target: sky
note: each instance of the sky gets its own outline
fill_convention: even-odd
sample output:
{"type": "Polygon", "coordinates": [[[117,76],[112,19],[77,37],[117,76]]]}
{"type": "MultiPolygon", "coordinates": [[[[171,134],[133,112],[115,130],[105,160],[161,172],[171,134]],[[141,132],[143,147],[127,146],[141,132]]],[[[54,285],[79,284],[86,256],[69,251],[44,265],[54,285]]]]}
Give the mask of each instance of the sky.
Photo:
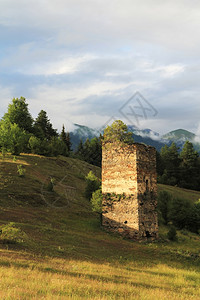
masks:
{"type": "Polygon", "coordinates": [[[140,128],[150,128],[162,134],[181,128],[200,134],[200,0],[170,0],[166,1],[156,0],[56,0],[0,0],[0,118],[6,111],[8,105],[14,97],[26,97],[31,115],[35,118],[41,109],[46,111],[55,128],[60,129],[64,123],[67,130],[71,130],[74,122],[94,128],[101,127],[115,119],[121,119],[127,124],[134,125],[140,128]]]}

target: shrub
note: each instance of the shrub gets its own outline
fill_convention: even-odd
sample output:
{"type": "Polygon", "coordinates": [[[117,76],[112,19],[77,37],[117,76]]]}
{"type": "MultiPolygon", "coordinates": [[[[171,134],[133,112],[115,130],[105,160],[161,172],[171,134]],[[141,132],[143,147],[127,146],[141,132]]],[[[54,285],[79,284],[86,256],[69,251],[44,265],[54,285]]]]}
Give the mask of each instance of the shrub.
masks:
{"type": "Polygon", "coordinates": [[[48,151],[49,151],[48,155],[53,156],[63,155],[64,156],[69,156],[69,155],[66,144],[64,143],[62,139],[55,137],[53,137],[49,142],[48,147],[48,151]]]}
{"type": "Polygon", "coordinates": [[[31,151],[31,153],[38,154],[42,153],[41,152],[41,140],[34,136],[31,136],[29,140],[29,147],[31,151]]]}
{"type": "Polygon", "coordinates": [[[188,219],[187,228],[191,231],[195,233],[199,233],[200,227],[200,203],[198,200],[191,208],[188,212],[188,219]]]}
{"type": "Polygon", "coordinates": [[[169,217],[170,207],[172,199],[172,198],[171,194],[165,191],[161,191],[158,196],[158,210],[160,211],[162,218],[164,222],[164,224],[167,224],[169,221],[169,217]]]}
{"type": "Polygon", "coordinates": [[[169,240],[173,241],[177,241],[177,235],[176,228],[172,225],[171,225],[169,230],[167,234],[169,240]]]}
{"type": "Polygon", "coordinates": [[[30,152],[35,154],[48,156],[50,154],[49,143],[46,139],[40,140],[42,139],[40,139],[35,136],[31,136],[29,140],[29,149],[32,151],[30,152]]]}
{"type": "Polygon", "coordinates": [[[12,244],[24,242],[26,239],[27,241],[27,236],[25,232],[24,232],[20,229],[15,226],[15,223],[11,222],[6,225],[1,226],[0,231],[1,229],[0,240],[3,243],[12,244]]]}
{"type": "Polygon", "coordinates": [[[173,200],[171,206],[170,215],[170,219],[173,223],[174,225],[180,229],[186,228],[190,231],[197,233],[200,228],[200,206],[199,202],[198,202],[194,204],[189,200],[177,198],[173,200]]]}
{"type": "Polygon", "coordinates": [[[12,124],[11,122],[3,120],[1,120],[0,125],[0,146],[3,151],[5,150],[9,152],[14,155],[19,155],[25,149],[28,142],[29,135],[16,124],[12,124]]]}
{"type": "Polygon", "coordinates": [[[20,177],[25,177],[25,174],[26,170],[22,165],[18,165],[17,167],[17,171],[20,177]]]}
{"type": "Polygon", "coordinates": [[[92,193],[91,203],[92,205],[92,209],[93,211],[98,213],[102,213],[102,201],[103,197],[102,195],[102,191],[103,190],[100,189],[96,190],[96,191],[92,193]]]}
{"type": "Polygon", "coordinates": [[[2,160],[4,160],[6,156],[7,152],[6,148],[2,147],[1,151],[2,149],[1,153],[2,151],[2,160]]]}
{"type": "Polygon", "coordinates": [[[92,171],[90,171],[86,177],[85,176],[86,182],[85,197],[89,200],[91,199],[92,195],[92,193],[99,189],[101,184],[99,179],[94,175],[92,171]]]}
{"type": "Polygon", "coordinates": [[[188,212],[191,208],[191,203],[190,201],[185,199],[176,198],[174,199],[173,199],[170,212],[170,219],[173,223],[174,225],[180,229],[185,228],[187,227],[188,219],[188,212]]]}
{"type": "Polygon", "coordinates": [[[53,192],[55,179],[54,178],[50,178],[50,180],[47,185],[47,191],[52,192],[53,192]]]}

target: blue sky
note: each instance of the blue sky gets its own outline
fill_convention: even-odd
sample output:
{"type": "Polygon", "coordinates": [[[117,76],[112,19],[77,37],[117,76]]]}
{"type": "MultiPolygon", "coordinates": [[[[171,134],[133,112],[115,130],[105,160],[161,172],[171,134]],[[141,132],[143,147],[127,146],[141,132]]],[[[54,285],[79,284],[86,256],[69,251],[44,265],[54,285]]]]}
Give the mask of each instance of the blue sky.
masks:
{"type": "Polygon", "coordinates": [[[31,114],[35,117],[41,109],[46,110],[54,126],[59,130],[64,122],[67,129],[71,129],[73,123],[83,124],[92,127],[101,127],[113,116],[125,121],[119,111],[126,101],[138,90],[144,97],[158,112],[155,117],[149,110],[147,118],[141,117],[139,123],[135,124],[136,120],[132,118],[132,123],[142,128],[150,128],[161,133],[165,133],[173,129],[184,128],[200,134],[200,124],[199,120],[200,108],[200,37],[200,2],[185,0],[168,1],[152,0],[83,0],[0,0],[0,117],[4,114],[10,101],[15,97],[24,96],[28,101],[31,114]]]}

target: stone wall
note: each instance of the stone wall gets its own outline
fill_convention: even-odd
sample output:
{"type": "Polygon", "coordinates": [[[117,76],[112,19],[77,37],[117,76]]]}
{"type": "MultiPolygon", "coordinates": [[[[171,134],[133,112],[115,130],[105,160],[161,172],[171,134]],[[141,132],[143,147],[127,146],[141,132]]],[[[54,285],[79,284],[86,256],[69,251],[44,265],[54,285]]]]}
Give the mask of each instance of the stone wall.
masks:
{"type": "Polygon", "coordinates": [[[134,143],[133,145],[129,145],[115,142],[116,143],[104,143],[102,151],[102,186],[103,200],[102,225],[107,229],[114,232],[118,232],[126,237],[136,239],[156,238],[158,234],[158,227],[156,209],[157,201],[156,203],[157,188],[156,179],[157,181],[156,168],[156,153],[155,148],[142,144],[134,143]]]}

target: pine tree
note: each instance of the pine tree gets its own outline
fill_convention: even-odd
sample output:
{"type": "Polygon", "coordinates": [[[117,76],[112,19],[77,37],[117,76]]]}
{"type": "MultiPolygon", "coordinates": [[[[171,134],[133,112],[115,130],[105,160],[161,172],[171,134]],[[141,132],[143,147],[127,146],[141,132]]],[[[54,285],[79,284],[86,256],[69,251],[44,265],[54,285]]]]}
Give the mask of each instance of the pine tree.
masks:
{"type": "Polygon", "coordinates": [[[177,184],[179,180],[179,174],[180,160],[178,151],[179,149],[174,142],[173,142],[169,148],[169,161],[167,163],[167,169],[170,175],[172,183],[177,184]]]}
{"type": "Polygon", "coordinates": [[[166,144],[161,150],[160,156],[163,169],[164,167],[163,174],[161,177],[161,182],[167,184],[174,185],[178,183],[179,182],[180,164],[180,159],[178,151],[179,149],[174,142],[173,142],[169,148],[166,144]]]}
{"type": "Polygon", "coordinates": [[[62,130],[60,136],[61,140],[67,145],[67,136],[65,130],[64,124],[63,123],[62,130]]]}
{"type": "Polygon", "coordinates": [[[102,153],[101,137],[97,138],[96,136],[95,138],[91,139],[90,144],[90,163],[95,165],[101,167],[102,153]]]}
{"type": "Polygon", "coordinates": [[[68,152],[69,152],[73,151],[71,149],[72,145],[70,137],[70,133],[68,131],[66,134],[66,144],[68,152]]]}
{"type": "Polygon", "coordinates": [[[26,99],[23,97],[19,98],[21,99],[15,98],[13,98],[12,103],[8,105],[8,109],[7,113],[4,114],[3,120],[7,121],[13,124],[17,124],[19,128],[28,132],[32,132],[32,128],[33,120],[30,113],[29,114],[28,105],[26,102],[26,99]]]}
{"type": "Polygon", "coordinates": [[[91,157],[92,154],[90,142],[89,138],[87,138],[83,146],[84,150],[83,157],[84,155],[83,159],[87,162],[92,164],[91,157]]]}
{"type": "Polygon", "coordinates": [[[186,141],[180,154],[181,160],[182,158],[181,167],[181,178],[182,176],[181,185],[182,187],[194,189],[199,189],[199,160],[199,156],[197,151],[195,151],[192,143],[188,141],[186,141]]]}
{"type": "Polygon", "coordinates": [[[61,139],[65,144],[67,148],[68,153],[72,152],[71,151],[72,144],[70,138],[70,134],[68,131],[66,134],[65,129],[64,125],[63,124],[62,130],[60,136],[61,139]]]}
{"type": "Polygon", "coordinates": [[[76,155],[79,159],[83,159],[84,161],[84,147],[82,139],[81,139],[79,143],[78,147],[75,153],[76,155]]]}
{"type": "Polygon", "coordinates": [[[188,167],[195,166],[197,162],[199,156],[197,151],[195,151],[192,143],[188,141],[186,141],[184,145],[180,155],[182,159],[183,165],[188,166],[188,167]]]}
{"type": "Polygon", "coordinates": [[[113,122],[111,126],[107,126],[105,130],[104,131],[104,142],[113,142],[118,141],[126,143],[131,144],[134,142],[131,132],[128,132],[128,129],[126,125],[121,120],[117,120],[113,122]]]}
{"type": "Polygon", "coordinates": [[[41,110],[36,119],[33,127],[35,136],[41,139],[45,139],[49,140],[53,137],[57,137],[58,135],[56,130],[54,129],[53,128],[52,123],[51,125],[49,118],[48,120],[47,113],[43,110],[41,110]]]}

